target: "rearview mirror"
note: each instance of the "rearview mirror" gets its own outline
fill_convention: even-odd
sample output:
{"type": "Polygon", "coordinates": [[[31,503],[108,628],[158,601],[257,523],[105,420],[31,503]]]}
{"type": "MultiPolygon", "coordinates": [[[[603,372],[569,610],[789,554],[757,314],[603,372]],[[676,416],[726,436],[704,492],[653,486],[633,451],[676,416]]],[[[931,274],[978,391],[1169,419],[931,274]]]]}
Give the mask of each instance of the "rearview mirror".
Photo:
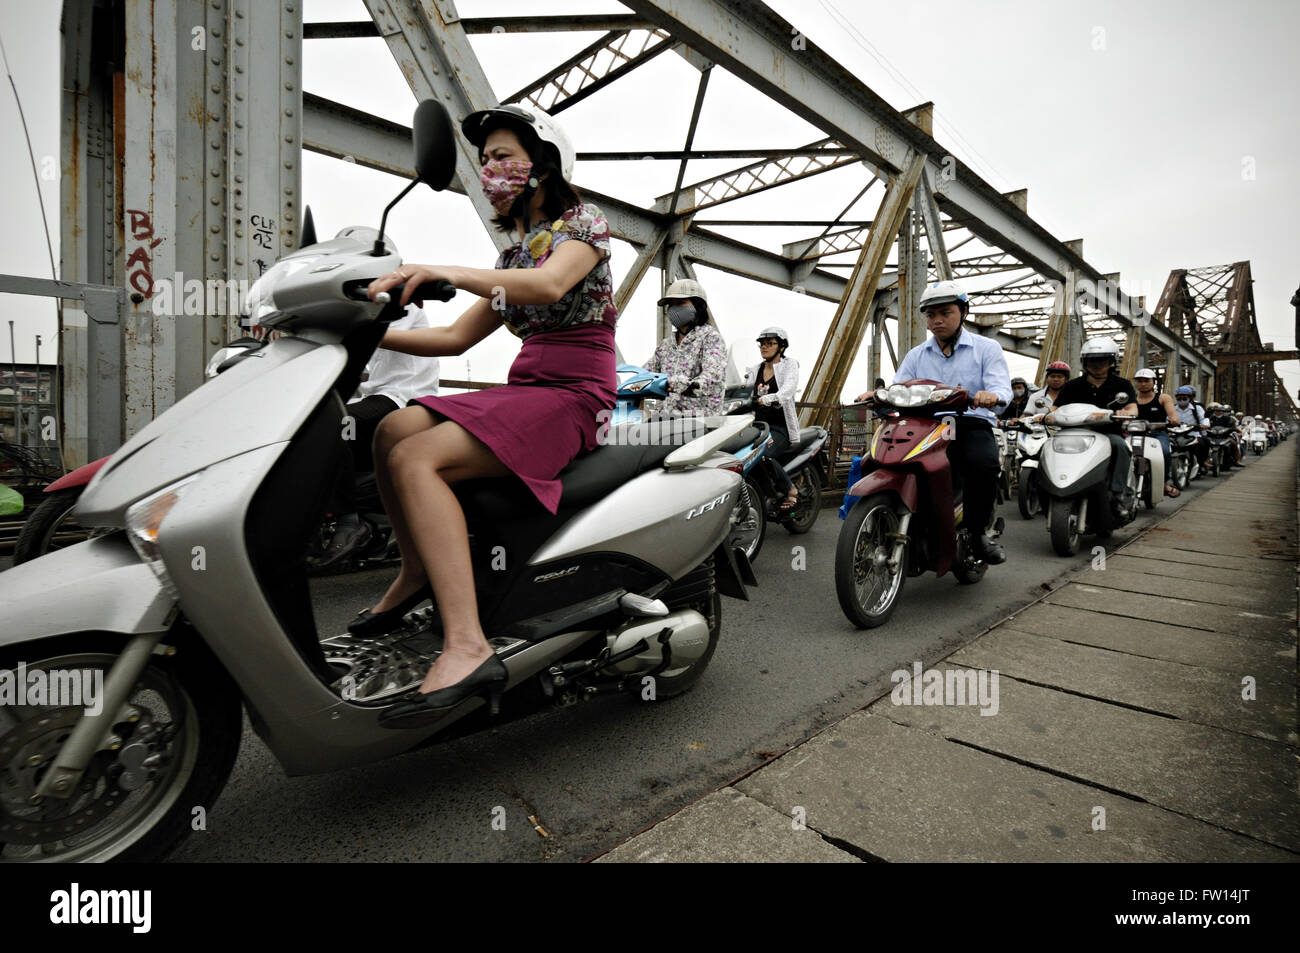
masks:
{"type": "Polygon", "coordinates": [[[426,99],[419,104],[414,115],[412,127],[412,138],[414,150],[414,162],[417,178],[436,191],[444,190],[451,182],[456,170],[457,151],[453,128],[447,111],[441,103],[433,99],[426,99]]]}

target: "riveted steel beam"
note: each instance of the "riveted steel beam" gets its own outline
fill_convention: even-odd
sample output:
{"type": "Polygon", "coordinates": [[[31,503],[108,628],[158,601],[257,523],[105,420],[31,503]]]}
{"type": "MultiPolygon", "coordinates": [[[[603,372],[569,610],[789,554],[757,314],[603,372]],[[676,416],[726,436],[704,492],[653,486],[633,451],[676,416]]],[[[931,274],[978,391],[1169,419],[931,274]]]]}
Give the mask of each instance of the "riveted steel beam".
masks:
{"type": "MultiPolygon", "coordinates": [[[[769,8],[740,0],[626,0],[626,5],[669,31],[673,36],[808,121],[879,169],[895,173],[913,152],[924,154],[939,207],[953,220],[965,225],[989,244],[1008,251],[1046,277],[1062,281],[1067,271],[1077,271],[1083,281],[1099,282],[1103,276],[1066,243],[1055,238],[1010,199],[996,191],[921,128],[893,108],[848,70],[808,42],[793,51],[789,39],[799,31],[769,8]]],[[[1118,319],[1125,325],[1150,318],[1120,292],[1117,303],[1118,319]]],[[[1150,334],[1164,346],[1172,343],[1172,334],[1158,326],[1150,334]]],[[[1193,357],[1209,367],[1209,357],[1197,351],[1193,357]]]]}

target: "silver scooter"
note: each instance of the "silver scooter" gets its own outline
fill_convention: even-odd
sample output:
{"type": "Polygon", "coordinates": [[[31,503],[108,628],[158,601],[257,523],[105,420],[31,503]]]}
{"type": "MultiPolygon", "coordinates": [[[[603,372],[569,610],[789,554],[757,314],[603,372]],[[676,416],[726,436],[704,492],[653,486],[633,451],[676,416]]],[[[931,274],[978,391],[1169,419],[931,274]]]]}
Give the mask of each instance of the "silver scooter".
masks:
{"type": "MultiPolygon", "coordinates": [[[[1161,426],[1117,416],[1113,411],[1081,402],[1055,408],[1042,422],[1055,431],[1040,450],[1037,484],[1047,511],[1047,526],[1054,551],[1062,557],[1077,554],[1082,534],[1108,537],[1112,531],[1135,520],[1139,503],[1152,508],[1162,501],[1165,482],[1163,452],[1159,442],[1147,436],[1148,430],[1161,426]],[[1095,430],[1125,420],[1126,439],[1130,444],[1131,454],[1124,500],[1113,501],[1109,487],[1112,446],[1106,435],[1095,430]]],[[[1128,400],[1127,393],[1116,395],[1117,407],[1128,400]]]]}
{"type": "MultiPolygon", "coordinates": [[[[114,530],[0,573],[0,675],[11,694],[0,694],[0,860],[155,860],[167,855],[191,830],[196,810],[210,810],[232,769],[242,730],[241,708],[288,775],[320,773],[371,762],[494,724],[482,697],[470,697],[419,728],[381,728],[380,714],[415,691],[441,645],[436,609],[417,610],[388,636],[322,638],[316,628],[303,558],[324,510],[348,395],[390,322],[402,313],[396,300],[370,302],[366,286],[402,265],[382,239],[336,239],[296,250],[271,267],[250,290],[250,308],[279,338],[248,352],[133,436],[99,471],[77,505],[81,524],[114,530]]],[[[689,428],[639,424],[610,430],[600,447],[565,469],[559,513],[552,516],[514,479],[472,481],[455,486],[468,520],[481,619],[510,675],[498,718],[517,717],[605,692],[632,691],[649,702],[679,694],[697,680],[715,651],[721,628],[720,594],[743,598],[753,571],[724,544],[741,481],[735,457],[715,451],[753,420],[740,416],[693,422],[689,428]]],[[[413,121],[417,180],[444,189],[455,170],[451,124],[439,103],[425,101],[413,121]]],[[[447,300],[454,288],[424,286],[423,297],[447,300]]]]}

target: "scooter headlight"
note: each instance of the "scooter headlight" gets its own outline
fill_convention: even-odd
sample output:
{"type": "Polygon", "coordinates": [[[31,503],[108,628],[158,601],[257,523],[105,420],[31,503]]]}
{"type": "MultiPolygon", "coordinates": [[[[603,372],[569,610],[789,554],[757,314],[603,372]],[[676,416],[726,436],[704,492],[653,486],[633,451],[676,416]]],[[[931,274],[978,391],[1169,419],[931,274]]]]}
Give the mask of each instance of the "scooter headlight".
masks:
{"type": "Polygon", "coordinates": [[[1098,438],[1096,434],[1059,434],[1052,438],[1052,448],[1055,452],[1068,454],[1073,453],[1081,453],[1090,448],[1098,438]]]}
{"type": "Polygon", "coordinates": [[[166,517],[187,490],[199,477],[195,475],[177,482],[137,502],[127,509],[125,518],[128,538],[139,556],[153,571],[164,588],[174,597],[178,595],[178,591],[167,574],[159,545],[159,531],[166,517]]]}
{"type": "Polygon", "coordinates": [[[638,393],[652,383],[652,379],[647,378],[622,385],[621,390],[626,393],[638,393]]]}

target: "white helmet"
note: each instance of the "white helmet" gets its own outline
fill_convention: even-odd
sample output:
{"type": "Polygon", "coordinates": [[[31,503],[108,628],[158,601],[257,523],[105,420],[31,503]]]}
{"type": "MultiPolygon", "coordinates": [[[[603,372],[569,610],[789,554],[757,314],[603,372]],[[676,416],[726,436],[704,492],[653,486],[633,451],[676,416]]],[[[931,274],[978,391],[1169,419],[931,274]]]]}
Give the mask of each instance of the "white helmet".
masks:
{"type": "Polygon", "coordinates": [[[926,287],[922,294],[919,306],[919,310],[923,312],[929,308],[949,303],[968,304],[969,298],[959,283],[952,280],[934,282],[926,287]]]}
{"type": "Polygon", "coordinates": [[[776,338],[782,348],[787,348],[789,344],[788,334],[784,328],[777,326],[769,326],[760,331],[756,339],[760,341],[766,338],[776,338]]]}
{"type": "Polygon", "coordinates": [[[508,120],[514,125],[521,125],[533,132],[542,143],[549,143],[556,149],[559,158],[561,175],[565,182],[572,182],[575,151],[567,135],[551,116],[536,107],[509,104],[478,111],[471,114],[462,121],[461,128],[464,135],[475,147],[481,150],[488,134],[502,124],[497,118],[508,120]]]}
{"type": "Polygon", "coordinates": [[[1080,353],[1080,363],[1086,362],[1091,357],[1109,357],[1113,362],[1118,363],[1118,348],[1115,342],[1109,338],[1093,338],[1083,344],[1080,353]]]}

